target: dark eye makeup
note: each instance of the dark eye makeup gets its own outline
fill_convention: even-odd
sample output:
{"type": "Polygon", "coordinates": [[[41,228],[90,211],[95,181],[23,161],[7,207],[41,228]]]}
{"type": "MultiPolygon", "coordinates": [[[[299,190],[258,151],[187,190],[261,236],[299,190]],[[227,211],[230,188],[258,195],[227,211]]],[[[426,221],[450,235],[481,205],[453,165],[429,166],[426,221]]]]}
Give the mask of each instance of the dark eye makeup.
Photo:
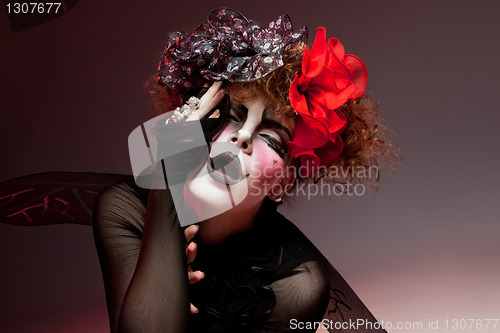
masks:
{"type": "Polygon", "coordinates": [[[284,145],[271,135],[264,133],[259,133],[259,137],[260,136],[265,139],[265,143],[272,149],[283,159],[285,159],[285,157],[288,151],[284,145]]]}
{"type": "MultiPolygon", "coordinates": [[[[286,155],[288,151],[286,147],[282,142],[289,141],[283,137],[289,136],[287,131],[283,129],[281,125],[276,122],[264,117],[259,134],[258,134],[268,146],[276,152],[281,158],[285,159],[286,155]],[[281,131],[282,132],[287,134],[286,135],[282,135],[281,131]],[[264,134],[262,131],[269,132],[264,134]]],[[[233,104],[229,113],[227,117],[227,121],[236,125],[240,125],[246,118],[248,112],[248,108],[244,105],[233,104]]]]}

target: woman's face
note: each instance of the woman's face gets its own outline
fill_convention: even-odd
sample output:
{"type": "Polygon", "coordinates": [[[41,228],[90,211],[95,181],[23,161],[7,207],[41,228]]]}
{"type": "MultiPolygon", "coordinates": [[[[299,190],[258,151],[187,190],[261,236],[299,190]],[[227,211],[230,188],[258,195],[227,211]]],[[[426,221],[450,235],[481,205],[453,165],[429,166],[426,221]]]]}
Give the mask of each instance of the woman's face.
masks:
{"type": "Polygon", "coordinates": [[[218,215],[227,211],[246,213],[255,212],[259,209],[265,196],[269,194],[271,198],[280,196],[284,187],[288,183],[287,170],[291,158],[287,151],[287,141],[291,140],[294,127],[294,119],[281,115],[276,115],[274,110],[267,108],[265,102],[261,97],[239,104],[232,101],[232,107],[225,126],[213,140],[210,153],[210,159],[199,169],[188,175],[188,179],[194,179],[187,183],[184,195],[187,204],[196,210],[200,221],[218,215]]]}

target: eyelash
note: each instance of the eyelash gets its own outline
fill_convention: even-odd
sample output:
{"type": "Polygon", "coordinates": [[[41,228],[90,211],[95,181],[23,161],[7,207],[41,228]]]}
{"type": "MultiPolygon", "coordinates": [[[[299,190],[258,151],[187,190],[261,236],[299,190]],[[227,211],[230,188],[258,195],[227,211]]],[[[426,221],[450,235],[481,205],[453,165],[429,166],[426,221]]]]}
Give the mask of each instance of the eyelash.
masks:
{"type": "Polygon", "coordinates": [[[285,154],[286,156],[287,151],[284,145],[283,145],[271,135],[263,133],[258,134],[265,139],[266,144],[278,154],[281,158],[285,159],[285,154]]]}

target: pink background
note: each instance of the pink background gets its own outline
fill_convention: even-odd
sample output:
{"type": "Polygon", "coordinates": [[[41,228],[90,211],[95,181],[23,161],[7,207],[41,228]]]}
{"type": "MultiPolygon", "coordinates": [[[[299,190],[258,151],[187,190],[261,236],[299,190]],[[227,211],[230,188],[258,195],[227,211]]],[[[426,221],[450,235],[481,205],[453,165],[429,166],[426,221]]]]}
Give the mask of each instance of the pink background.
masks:
{"type": "MultiPolygon", "coordinates": [[[[218,1],[159,1],[137,2],[82,0],[76,7],[60,18],[28,30],[12,34],[4,7],[0,8],[0,131],[1,181],[29,174],[50,171],[85,171],[131,173],[128,159],[127,136],[137,126],[150,118],[148,100],[141,89],[145,79],[154,72],[168,32],[176,30],[191,32],[204,20],[211,9],[226,5],[265,25],[283,13],[289,13],[296,30],[305,25],[309,27],[311,44],[318,24],[326,27],[328,36],[340,39],[348,52],[360,56],[367,65],[369,75],[368,92],[378,100],[385,118],[397,135],[396,139],[404,151],[405,159],[395,175],[383,174],[379,192],[372,196],[299,198],[283,208],[283,212],[303,230],[331,261],[378,319],[385,322],[423,322],[425,332],[429,321],[439,320],[439,332],[447,332],[444,320],[500,318],[499,217],[499,130],[500,116],[498,102],[500,45],[498,41],[500,3],[496,1],[332,1],[272,2],[268,0],[225,3],[218,1]]],[[[104,332],[108,331],[104,292],[90,227],[69,225],[29,228],[0,225],[0,332],[104,332]]],[[[470,332],[500,332],[500,322],[496,328],[460,330],[470,332]]]]}

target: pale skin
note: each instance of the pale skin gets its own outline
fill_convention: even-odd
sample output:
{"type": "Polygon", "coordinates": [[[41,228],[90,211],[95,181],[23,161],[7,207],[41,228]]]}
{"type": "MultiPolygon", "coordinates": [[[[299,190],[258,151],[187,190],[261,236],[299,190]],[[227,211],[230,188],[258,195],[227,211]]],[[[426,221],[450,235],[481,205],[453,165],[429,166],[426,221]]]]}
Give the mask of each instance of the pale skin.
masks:
{"type": "MultiPolygon", "coordinates": [[[[188,243],[198,232],[198,236],[204,244],[215,245],[221,243],[228,236],[246,231],[252,227],[254,219],[262,205],[265,195],[258,197],[250,195],[247,204],[240,204],[240,210],[233,209],[202,222],[198,225],[192,225],[185,229],[184,234],[188,243]],[[227,221],[235,221],[239,223],[228,224],[227,221]]],[[[222,139],[238,145],[245,155],[250,156],[253,152],[254,133],[261,129],[263,114],[266,110],[263,99],[248,103],[248,116],[243,125],[237,132],[231,133],[222,139]]],[[[214,83],[200,99],[200,108],[190,116],[187,121],[202,119],[206,114],[220,103],[226,93],[221,87],[223,82],[214,83]]],[[[265,190],[272,200],[282,196],[282,190],[294,175],[288,173],[279,178],[265,181],[266,186],[265,190]]],[[[191,242],[185,251],[188,265],[194,261],[197,250],[197,243],[191,242]]],[[[197,282],[204,278],[204,273],[200,271],[194,271],[188,266],[188,276],[190,285],[197,282]]],[[[278,122],[288,122],[287,127],[293,129],[293,121],[283,116],[276,116],[269,112],[267,116],[278,122]]],[[[190,312],[193,314],[199,311],[194,305],[190,303],[190,312]]],[[[209,118],[216,118],[220,116],[218,109],[209,118]]],[[[289,166],[291,161],[287,161],[289,166]]]]}

